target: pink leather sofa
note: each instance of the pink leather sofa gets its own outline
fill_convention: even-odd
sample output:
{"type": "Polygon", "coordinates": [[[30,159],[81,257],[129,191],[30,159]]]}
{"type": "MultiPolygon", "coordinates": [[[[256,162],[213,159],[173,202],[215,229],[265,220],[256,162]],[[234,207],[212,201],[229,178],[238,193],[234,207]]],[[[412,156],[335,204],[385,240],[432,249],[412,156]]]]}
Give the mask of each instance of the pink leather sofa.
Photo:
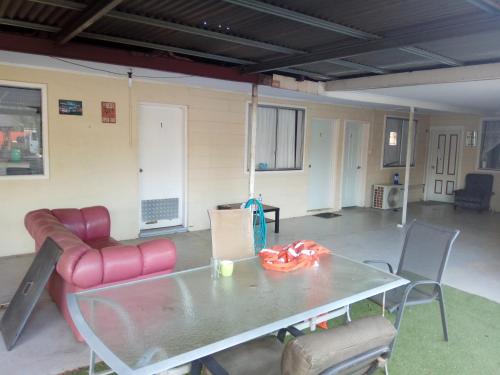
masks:
{"type": "Polygon", "coordinates": [[[48,289],[52,298],[69,324],[77,340],[84,341],[74,325],[68,310],[66,294],[96,287],[173,272],[176,261],[176,249],[174,243],[167,239],[157,239],[146,241],[138,245],[124,245],[110,237],[110,218],[108,210],[102,206],[95,206],[81,209],[42,209],[30,212],[25,217],[25,226],[35,241],[35,248],[37,252],[45,240],[49,236],[62,248],[63,253],[59,260],[55,270],[48,283],[48,289]]]}

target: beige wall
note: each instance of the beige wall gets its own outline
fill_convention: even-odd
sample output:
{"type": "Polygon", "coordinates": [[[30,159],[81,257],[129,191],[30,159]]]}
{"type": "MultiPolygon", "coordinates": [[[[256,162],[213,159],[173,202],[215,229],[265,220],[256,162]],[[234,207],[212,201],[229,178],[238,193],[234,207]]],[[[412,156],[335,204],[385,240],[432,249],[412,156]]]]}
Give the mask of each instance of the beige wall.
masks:
{"type": "MultiPolygon", "coordinates": [[[[40,83],[47,85],[48,107],[50,179],[0,181],[0,194],[5,198],[0,201],[0,256],[29,252],[33,250],[33,242],[24,228],[23,219],[26,212],[38,208],[75,207],[102,204],[109,208],[112,218],[112,235],[118,239],[135,238],[139,232],[138,213],[139,201],[137,147],[139,102],[148,102],[183,105],[187,107],[188,125],[188,222],[190,230],[206,229],[209,225],[207,209],[221,203],[240,201],[246,198],[248,175],[245,171],[246,106],[251,97],[244,94],[177,85],[135,81],[129,95],[127,80],[56,71],[16,67],[0,65],[0,80],[40,83]],[[83,99],[83,116],[62,116],[58,114],[58,99],[83,99]],[[100,101],[114,101],[117,107],[117,124],[101,124],[100,101]]],[[[309,127],[313,118],[337,119],[339,144],[332,157],[336,160],[334,208],[339,208],[340,175],[343,146],[343,126],[346,119],[370,123],[367,174],[366,205],[370,205],[371,185],[375,183],[390,183],[392,174],[397,170],[403,176],[403,169],[381,169],[382,140],[385,112],[371,109],[261,98],[261,102],[273,102],[306,108],[306,134],[304,166],[308,164],[309,127]]],[[[257,174],[255,191],[262,194],[265,201],[281,207],[282,217],[307,215],[308,170],[257,174]]],[[[427,132],[419,130],[417,153],[417,167],[412,169],[412,185],[421,186],[426,156],[427,132]]],[[[421,188],[412,190],[411,200],[422,199],[421,188]]],[[[424,117],[419,123],[419,129],[428,128],[428,119],[424,117]]]]}
{"type": "Polygon", "coordinates": [[[113,214],[113,234],[119,238],[128,237],[137,232],[136,207],[137,186],[136,179],[136,149],[129,144],[127,82],[122,80],[106,79],[90,75],[82,76],[59,72],[16,68],[0,65],[0,80],[6,80],[47,84],[49,136],[49,149],[50,179],[16,180],[0,179],[0,229],[0,255],[8,255],[33,251],[33,242],[24,228],[23,220],[25,213],[31,210],[46,207],[79,207],[96,204],[105,204],[113,214]],[[83,116],[59,116],[58,111],[58,99],[83,99],[83,116]],[[100,101],[113,101],[117,103],[117,123],[113,125],[102,125],[100,115],[100,101]]]}
{"type": "MultiPolygon", "coordinates": [[[[471,172],[490,173],[494,175],[494,184],[493,191],[497,193],[492,197],[491,206],[494,211],[500,211],[500,171],[482,171],[478,169],[480,148],[480,137],[479,137],[477,147],[464,147],[461,149],[462,153],[462,162],[460,167],[459,186],[460,188],[464,186],[466,174],[471,172]]],[[[458,126],[464,128],[464,138],[467,131],[478,131],[478,135],[480,132],[481,117],[475,115],[453,114],[433,114],[430,118],[430,125],[434,127],[458,126]]]]}

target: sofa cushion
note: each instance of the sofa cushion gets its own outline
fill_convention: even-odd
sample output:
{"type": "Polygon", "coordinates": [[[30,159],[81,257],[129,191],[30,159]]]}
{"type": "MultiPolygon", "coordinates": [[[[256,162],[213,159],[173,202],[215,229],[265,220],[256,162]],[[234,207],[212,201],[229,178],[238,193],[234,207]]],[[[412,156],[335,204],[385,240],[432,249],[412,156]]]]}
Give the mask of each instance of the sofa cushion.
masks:
{"type": "Polygon", "coordinates": [[[494,180],[493,175],[489,174],[477,173],[469,173],[466,177],[466,184],[465,190],[486,193],[491,194],[494,180]]]}
{"type": "Polygon", "coordinates": [[[481,203],[483,199],[483,194],[480,192],[468,191],[464,191],[455,194],[455,201],[465,201],[477,203],[481,203]]]}
{"type": "Polygon", "coordinates": [[[50,212],[66,227],[66,228],[81,239],[84,240],[86,239],[86,230],[83,216],[80,209],[55,209],[50,212]]]}
{"type": "Polygon", "coordinates": [[[55,209],[50,211],[64,226],[81,239],[85,241],[89,241],[97,239],[110,238],[110,216],[108,210],[102,206],[93,206],[80,209],[69,208],[61,209],[55,209]]]}
{"type": "Polygon", "coordinates": [[[112,283],[118,281],[137,277],[142,274],[142,256],[140,250],[135,246],[119,245],[101,249],[103,273],[102,283],[112,283]]]}
{"type": "Polygon", "coordinates": [[[110,238],[110,227],[111,227],[109,211],[103,206],[94,206],[92,207],[81,208],[82,215],[84,219],[86,231],[86,240],[91,240],[105,238],[110,238]]]}

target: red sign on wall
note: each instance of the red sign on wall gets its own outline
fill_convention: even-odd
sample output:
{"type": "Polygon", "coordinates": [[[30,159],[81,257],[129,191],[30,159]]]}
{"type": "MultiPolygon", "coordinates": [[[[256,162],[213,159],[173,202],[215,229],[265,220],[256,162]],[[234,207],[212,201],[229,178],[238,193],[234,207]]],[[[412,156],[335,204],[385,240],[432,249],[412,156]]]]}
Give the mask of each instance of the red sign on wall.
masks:
{"type": "Polygon", "coordinates": [[[116,123],[116,106],[115,102],[101,102],[102,122],[105,123],[116,123]]]}

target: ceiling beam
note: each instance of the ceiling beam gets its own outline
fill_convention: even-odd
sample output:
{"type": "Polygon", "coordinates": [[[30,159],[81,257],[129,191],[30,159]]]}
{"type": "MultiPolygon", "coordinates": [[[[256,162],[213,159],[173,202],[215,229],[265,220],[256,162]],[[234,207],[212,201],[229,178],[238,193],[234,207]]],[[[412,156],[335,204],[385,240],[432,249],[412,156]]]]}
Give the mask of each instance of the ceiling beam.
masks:
{"type": "MultiPolygon", "coordinates": [[[[236,58],[176,47],[162,44],[140,41],[127,38],[116,37],[94,33],[82,32],[79,36],[83,38],[103,41],[126,45],[163,51],[208,59],[218,61],[242,65],[255,63],[254,61],[236,58]]],[[[61,29],[57,27],[22,21],[0,18],[0,24],[25,28],[36,30],[45,31],[51,33],[58,33],[61,29]]],[[[319,73],[306,70],[296,69],[283,69],[280,71],[288,73],[309,77],[320,80],[328,80],[333,77],[326,75],[319,73]]]]}
{"type": "Polygon", "coordinates": [[[56,35],[56,39],[61,45],[66,43],[73,38],[96,22],[121,3],[124,0],[108,0],[104,1],[100,0],[101,1],[96,1],[91,5],[87,6],[83,12],[77,18],[73,20],[56,35]]]}
{"type": "Polygon", "coordinates": [[[478,113],[477,109],[466,108],[459,106],[437,103],[433,101],[419,100],[412,98],[405,98],[398,96],[393,96],[355,91],[344,92],[339,91],[325,92],[322,94],[330,98],[357,102],[359,104],[375,105],[380,106],[394,106],[406,108],[413,106],[422,109],[458,113],[478,113]]]}
{"type": "Polygon", "coordinates": [[[334,59],[332,60],[327,60],[326,62],[336,65],[353,69],[359,71],[364,71],[377,74],[386,74],[390,72],[388,70],[363,64],[361,64],[345,60],[339,59],[334,59]]]}
{"type": "Polygon", "coordinates": [[[500,4],[490,0],[467,0],[467,2],[481,9],[482,10],[491,14],[499,14],[500,12],[500,4]]]}
{"type": "MultiPolygon", "coordinates": [[[[255,64],[255,62],[250,60],[234,58],[226,56],[219,55],[197,51],[181,48],[171,46],[162,44],[139,41],[127,38],[115,37],[107,35],[84,32],[80,36],[84,38],[111,42],[126,45],[159,50],[204,58],[219,61],[242,65],[255,64]]],[[[330,76],[305,70],[297,69],[283,69],[280,71],[298,75],[314,77],[321,80],[327,80],[333,78],[330,76]]]]}
{"type": "Polygon", "coordinates": [[[399,50],[422,57],[441,63],[444,65],[453,66],[462,66],[463,62],[435,53],[419,48],[411,46],[400,47],[399,50]]]}
{"type": "MultiPolygon", "coordinates": [[[[380,35],[367,32],[316,17],[259,1],[255,0],[223,0],[223,1],[267,14],[272,15],[308,25],[313,27],[320,28],[348,36],[363,40],[368,40],[383,39],[380,35]]],[[[423,57],[439,62],[445,65],[454,66],[462,65],[462,63],[456,60],[437,54],[429,52],[413,46],[398,48],[404,52],[423,57]]]]}
{"type": "Polygon", "coordinates": [[[137,54],[132,51],[116,48],[95,46],[71,41],[62,46],[51,40],[4,32],[0,32],[0,49],[17,52],[52,56],[105,63],[133,67],[137,67],[204,77],[216,79],[267,85],[271,85],[271,77],[257,74],[246,74],[236,67],[227,67],[193,61],[183,60],[180,64],[178,58],[167,56],[155,56],[147,54],[137,54]]]}
{"type": "Polygon", "coordinates": [[[354,43],[335,46],[323,50],[318,52],[313,52],[303,56],[292,56],[285,58],[279,58],[272,61],[259,64],[243,68],[249,72],[261,72],[273,70],[333,59],[344,58],[366,53],[401,47],[449,38],[489,31],[493,29],[498,29],[500,25],[499,17],[480,15],[469,15],[465,17],[453,17],[446,19],[437,20],[423,25],[417,25],[399,29],[387,33],[387,37],[383,39],[364,41],[359,41],[354,43]]]}
{"type": "Polygon", "coordinates": [[[1,25],[5,25],[23,28],[34,30],[43,31],[51,33],[56,33],[60,31],[62,29],[59,27],[51,26],[42,24],[24,21],[10,19],[1,17],[3,18],[0,18],[0,23],[1,25]]]}
{"type": "Polygon", "coordinates": [[[477,81],[494,80],[500,80],[500,63],[491,63],[489,64],[472,65],[459,67],[452,67],[429,70],[399,73],[389,74],[382,76],[361,77],[327,82],[325,85],[325,91],[359,91],[375,89],[381,89],[397,87],[427,85],[477,81]]]}

